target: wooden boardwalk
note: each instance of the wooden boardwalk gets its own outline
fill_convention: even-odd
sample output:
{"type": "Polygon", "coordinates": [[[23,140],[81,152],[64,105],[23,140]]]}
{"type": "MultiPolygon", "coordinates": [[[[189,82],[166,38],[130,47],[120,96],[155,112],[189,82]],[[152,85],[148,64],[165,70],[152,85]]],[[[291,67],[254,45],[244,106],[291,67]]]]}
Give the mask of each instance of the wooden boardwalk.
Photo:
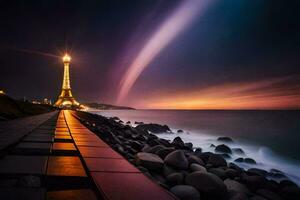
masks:
{"type": "MultiPolygon", "coordinates": [[[[60,111],[62,112],[38,116],[35,120],[27,118],[31,122],[29,126],[18,132],[19,126],[12,131],[13,139],[8,139],[5,144],[5,150],[1,153],[5,155],[0,158],[0,199],[50,199],[57,200],[61,199],[65,200],[72,199],[93,200],[97,199],[118,200],[142,200],[152,199],[167,200],[176,199],[174,196],[142,174],[141,172],[111,148],[96,135],[85,127],[76,117],[76,112],[72,111],[60,111]]],[[[9,138],[9,134],[5,134],[5,138],[9,138]]]]}

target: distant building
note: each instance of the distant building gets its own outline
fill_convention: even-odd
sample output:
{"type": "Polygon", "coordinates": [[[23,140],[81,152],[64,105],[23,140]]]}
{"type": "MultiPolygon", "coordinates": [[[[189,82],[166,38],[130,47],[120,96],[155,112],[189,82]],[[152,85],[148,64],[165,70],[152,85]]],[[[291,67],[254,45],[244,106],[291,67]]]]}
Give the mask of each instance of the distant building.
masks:
{"type": "Polygon", "coordinates": [[[3,89],[0,89],[0,95],[5,95],[5,93],[3,89]]]}
{"type": "Polygon", "coordinates": [[[43,103],[44,104],[48,105],[52,105],[51,99],[44,98],[43,103]]]}

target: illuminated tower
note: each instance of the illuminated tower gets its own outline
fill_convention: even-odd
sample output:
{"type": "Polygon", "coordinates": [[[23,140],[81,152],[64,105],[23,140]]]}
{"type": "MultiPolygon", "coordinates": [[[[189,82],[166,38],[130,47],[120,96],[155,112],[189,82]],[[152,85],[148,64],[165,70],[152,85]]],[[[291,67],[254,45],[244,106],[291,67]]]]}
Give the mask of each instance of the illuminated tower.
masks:
{"type": "Polygon", "coordinates": [[[69,66],[71,59],[71,57],[67,54],[65,54],[64,58],[63,56],[64,69],[64,73],[62,87],[61,93],[54,105],[55,106],[62,108],[80,108],[80,104],[76,101],[72,94],[70,85],[69,66]]]}

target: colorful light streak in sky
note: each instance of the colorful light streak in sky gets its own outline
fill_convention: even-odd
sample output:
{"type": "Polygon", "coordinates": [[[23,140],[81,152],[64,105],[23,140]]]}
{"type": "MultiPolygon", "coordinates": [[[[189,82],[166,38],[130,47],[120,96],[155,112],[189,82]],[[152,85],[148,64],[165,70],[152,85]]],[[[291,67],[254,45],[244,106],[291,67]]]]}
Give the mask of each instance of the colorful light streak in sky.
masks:
{"type": "Polygon", "coordinates": [[[133,61],[125,73],[120,83],[120,88],[118,97],[117,102],[120,104],[127,95],[140,75],[145,69],[165,47],[171,42],[182,32],[188,28],[197,17],[204,14],[207,8],[213,1],[211,0],[201,0],[203,1],[195,0],[191,0],[187,1],[183,1],[178,7],[162,25],[158,29],[148,41],[144,46],[140,52],[133,61]]]}

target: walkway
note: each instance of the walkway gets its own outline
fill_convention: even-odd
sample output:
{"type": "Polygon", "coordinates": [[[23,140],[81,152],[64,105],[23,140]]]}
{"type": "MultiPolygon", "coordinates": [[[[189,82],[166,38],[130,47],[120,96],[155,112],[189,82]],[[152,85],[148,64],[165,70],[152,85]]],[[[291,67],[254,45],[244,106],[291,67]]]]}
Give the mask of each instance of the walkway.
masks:
{"type": "Polygon", "coordinates": [[[96,135],[85,127],[76,117],[76,112],[72,111],[61,111],[19,120],[13,120],[8,123],[11,125],[2,126],[2,136],[6,138],[2,144],[2,157],[0,157],[0,199],[19,199],[42,200],[46,199],[55,200],[94,200],[98,199],[115,200],[145,200],[149,199],[172,200],[176,199],[169,192],[162,188],[145,176],[136,168],[111,148],[96,135]],[[15,128],[11,128],[15,124],[15,128]]]}

